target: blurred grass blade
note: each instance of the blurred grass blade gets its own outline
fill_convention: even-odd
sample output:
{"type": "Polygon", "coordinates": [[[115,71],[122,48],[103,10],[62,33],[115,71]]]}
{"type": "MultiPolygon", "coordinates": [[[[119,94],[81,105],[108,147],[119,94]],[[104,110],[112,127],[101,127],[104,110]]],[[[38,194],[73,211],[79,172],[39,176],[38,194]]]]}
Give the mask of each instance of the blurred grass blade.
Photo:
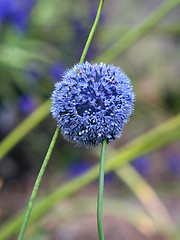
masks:
{"type": "Polygon", "coordinates": [[[156,127],[152,130],[148,132],[143,134],[124,146],[124,147],[117,151],[117,152],[111,159],[111,161],[108,161],[105,167],[106,168],[110,171],[115,169],[121,165],[121,166],[129,161],[138,157],[146,154],[170,143],[180,138],[180,114],[178,114],[178,115],[163,123],[156,127]]]}
{"type": "MultiPolygon", "coordinates": [[[[29,229],[26,234],[26,239],[32,240],[34,235],[36,235],[45,225],[47,226],[49,222],[54,221],[58,223],[65,222],[69,222],[69,218],[73,221],[80,217],[82,221],[88,216],[94,217],[94,221],[96,221],[95,214],[96,216],[96,211],[97,197],[91,197],[85,196],[87,197],[77,196],[79,197],[74,197],[67,200],[56,207],[49,213],[47,213],[46,218],[35,223],[31,225],[29,229]],[[81,210],[79,214],[80,208],[81,210]]],[[[124,199],[116,198],[108,196],[107,198],[105,197],[103,201],[104,216],[112,216],[112,218],[123,219],[130,224],[140,232],[148,239],[156,234],[156,229],[152,220],[147,214],[142,207],[137,204],[129,204],[126,198],[124,199]]],[[[82,222],[79,222],[80,227],[82,222]]]]}
{"type": "Polygon", "coordinates": [[[163,204],[160,200],[155,192],[151,186],[131,165],[127,164],[128,165],[123,166],[119,169],[115,171],[116,173],[125,183],[140,201],[144,206],[146,210],[152,218],[158,228],[159,229],[163,232],[167,231],[171,232],[174,228],[174,224],[172,219],[167,210],[163,204]]]}
{"type": "Polygon", "coordinates": [[[163,3],[147,18],[145,20],[142,24],[133,30],[129,32],[123,36],[122,35],[119,41],[118,41],[110,48],[98,57],[97,60],[99,62],[103,60],[105,62],[109,62],[116,58],[117,56],[121,54],[131,46],[138,40],[146,34],[154,27],[156,26],[159,21],[163,19],[166,15],[178,5],[180,4],[180,0],[168,0],[163,3]]]}
{"type": "MultiPolygon", "coordinates": [[[[105,53],[100,55],[95,61],[110,61],[118,55],[128,48],[141,37],[147,33],[164,17],[174,8],[180,3],[180,0],[167,0],[154,11],[151,16],[146,19],[142,25],[135,29],[136,30],[131,31],[122,37],[120,39],[115,45],[108,49],[105,53]]],[[[48,115],[50,106],[50,100],[49,103],[49,105],[47,100],[47,102],[41,105],[33,114],[28,117],[21,123],[20,123],[18,127],[3,140],[0,144],[0,160],[20,141],[35,127],[48,115]],[[43,114],[40,114],[42,110],[43,114]],[[16,137],[17,134],[17,139],[16,137]]],[[[3,57],[1,60],[3,61],[3,57]]]]}
{"type": "Polygon", "coordinates": [[[50,108],[51,103],[50,100],[48,100],[45,102],[38,108],[28,117],[11,132],[5,139],[1,141],[0,146],[0,161],[19,141],[21,140],[33,129],[46,117],[47,117],[50,112],[49,110],[50,108]]]}
{"type": "MultiPolygon", "coordinates": [[[[132,30],[132,28],[136,27],[136,26],[131,24],[127,25],[122,24],[124,25],[110,26],[105,26],[101,28],[101,32],[99,33],[97,38],[97,42],[99,42],[103,41],[104,44],[108,44],[108,46],[112,45],[113,44],[115,39],[119,39],[123,37],[123,35],[125,35],[132,30]]],[[[180,28],[179,23],[174,22],[171,24],[159,24],[154,27],[151,31],[151,37],[156,38],[159,36],[162,37],[175,37],[180,35],[180,28]]]]}
{"type": "MultiPolygon", "coordinates": [[[[180,138],[180,114],[175,117],[144,134],[132,141],[116,152],[107,162],[105,166],[105,173],[117,169],[126,163],[138,157],[147,153],[155,150],[180,138]]],[[[79,177],[61,186],[52,192],[46,195],[46,197],[38,201],[34,207],[34,211],[31,216],[30,223],[34,222],[58,203],[62,200],[70,196],[78,191],[93,181],[98,177],[99,165],[97,165],[79,177]]],[[[1,226],[0,231],[0,240],[4,240],[9,238],[18,232],[22,222],[24,214],[24,210],[18,214],[8,220],[1,226]]]]}

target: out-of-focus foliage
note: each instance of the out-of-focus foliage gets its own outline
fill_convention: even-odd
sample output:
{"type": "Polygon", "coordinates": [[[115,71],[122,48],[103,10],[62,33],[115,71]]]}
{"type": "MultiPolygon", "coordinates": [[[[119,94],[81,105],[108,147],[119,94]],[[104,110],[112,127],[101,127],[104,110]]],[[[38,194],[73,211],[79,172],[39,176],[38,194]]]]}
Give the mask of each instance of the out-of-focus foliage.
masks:
{"type": "MultiPolygon", "coordinates": [[[[7,135],[42,103],[49,98],[55,82],[60,80],[63,71],[78,62],[93,22],[99,1],[77,0],[51,0],[0,0],[0,138],[3,139],[7,135]]],[[[113,143],[112,147],[117,149],[130,140],[177,114],[180,110],[180,83],[179,79],[180,59],[179,37],[180,32],[179,23],[180,8],[178,6],[172,11],[145,36],[125,52],[111,61],[122,68],[132,80],[135,89],[136,99],[134,116],[123,131],[123,137],[113,143]]],[[[48,117],[32,131],[4,157],[0,165],[0,185],[2,192],[0,202],[0,217],[2,221],[14,213],[18,209],[22,208],[27,200],[33,184],[34,177],[44,156],[56,125],[53,119],[48,117]]],[[[103,14],[94,39],[87,55],[87,60],[92,61],[96,58],[103,60],[103,53],[115,44],[117,40],[140,25],[163,1],[133,0],[123,1],[107,0],[104,5],[103,14]]],[[[132,165],[157,191],[175,221],[179,224],[180,217],[178,211],[180,199],[178,187],[180,179],[180,143],[176,142],[168,145],[157,152],[146,155],[135,160],[132,165]]],[[[91,149],[76,148],[71,144],[67,142],[60,135],[50,162],[41,192],[42,195],[69,179],[83,172],[98,161],[91,149]]],[[[137,203],[124,186],[117,176],[111,175],[107,179],[105,196],[114,197],[114,201],[127,199],[128,205],[126,209],[131,205],[137,210],[137,203]]],[[[65,236],[64,240],[69,237],[63,234],[64,224],[61,230],[58,225],[63,218],[55,220],[55,225],[48,228],[49,221],[55,216],[56,211],[37,226],[34,226],[34,236],[41,236],[37,239],[44,239],[54,233],[57,240],[59,236],[65,236]]],[[[96,194],[97,187],[96,184],[82,192],[82,198],[96,194]]],[[[130,219],[131,225],[139,215],[132,210],[126,217],[130,219]]],[[[149,225],[137,227],[138,231],[145,232],[148,236],[148,226],[152,226],[148,219],[149,225]]],[[[77,222],[77,215],[82,216],[84,212],[82,208],[78,208],[74,214],[77,222]]],[[[105,206],[105,212],[110,210],[113,203],[110,198],[111,204],[105,206]]],[[[176,234],[170,239],[179,239],[180,235],[176,234]]],[[[134,235],[130,235],[128,239],[134,239],[134,235]]],[[[120,210],[124,207],[120,205],[120,210]]],[[[30,233],[30,239],[33,239],[30,233]]]]}

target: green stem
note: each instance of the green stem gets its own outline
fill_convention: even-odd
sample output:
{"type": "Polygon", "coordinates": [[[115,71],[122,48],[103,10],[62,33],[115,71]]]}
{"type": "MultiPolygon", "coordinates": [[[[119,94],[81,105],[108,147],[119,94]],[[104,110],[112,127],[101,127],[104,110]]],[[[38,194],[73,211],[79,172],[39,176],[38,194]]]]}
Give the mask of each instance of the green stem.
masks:
{"type": "Polygon", "coordinates": [[[26,227],[28,223],[32,209],[35,199],[37,193],[42,177],[44,173],[49,160],[53,149],[58,135],[60,129],[57,127],[55,132],[48,150],[44,160],[37,178],[31,195],[26,212],[21,228],[18,238],[18,240],[22,240],[25,232],[26,227]]]}
{"type": "MultiPolygon", "coordinates": [[[[95,61],[97,62],[103,60],[105,62],[113,60],[116,56],[122,54],[127,48],[127,44],[123,45],[124,42],[128,43],[128,49],[144,35],[148,33],[152,28],[156,26],[158,22],[164,18],[170,12],[177,6],[180,4],[180,0],[168,0],[164,2],[152,13],[147,18],[136,30],[132,30],[132,36],[130,32],[129,32],[123,36],[123,42],[122,38],[105,52],[98,57],[95,61]],[[152,20],[151,29],[147,27],[152,20]],[[143,32],[142,36],[142,29],[147,29],[143,32]],[[164,10],[162,15],[162,9],[164,10]],[[133,39],[133,41],[130,40],[133,39]]],[[[0,162],[4,156],[34,128],[47,116],[49,112],[50,100],[49,100],[49,106],[43,106],[45,103],[38,107],[36,111],[25,119],[21,124],[14,129],[12,133],[5,137],[5,139],[0,142],[0,162]],[[41,113],[41,108],[43,107],[44,111],[43,116],[41,113]],[[41,119],[36,122],[36,117],[41,119]]],[[[0,48],[0,62],[4,62],[2,63],[5,64],[4,60],[6,56],[2,54],[0,48]]],[[[120,35],[122,36],[121,30],[120,35]]],[[[10,61],[10,59],[7,60],[10,61]]],[[[7,51],[2,51],[5,52],[7,51]]]]}
{"type": "Polygon", "coordinates": [[[81,56],[80,63],[81,65],[84,62],[87,52],[93,37],[95,31],[98,23],[99,21],[100,16],[102,9],[104,1],[105,0],[100,0],[100,2],[96,17],[93,25],[90,32],[85,46],[83,52],[81,56]]]}
{"type": "Polygon", "coordinates": [[[105,164],[106,146],[106,139],[102,141],[101,157],[100,161],[99,178],[99,189],[98,196],[97,213],[97,223],[99,236],[99,240],[104,240],[103,227],[102,220],[103,202],[103,198],[104,180],[104,170],[105,164]]]}
{"type": "MultiPolygon", "coordinates": [[[[110,158],[105,166],[105,172],[108,172],[116,170],[134,159],[140,156],[147,154],[167,145],[180,139],[180,114],[179,114],[160,125],[138,137],[127,144],[115,152],[115,154],[111,154],[110,158]]],[[[69,182],[68,182],[62,186],[62,184],[54,190],[48,193],[45,198],[39,199],[36,204],[30,220],[30,224],[35,224],[43,216],[63,200],[64,200],[76,193],[94,181],[98,176],[99,165],[96,165],[84,174],[69,182]]],[[[1,225],[0,230],[0,240],[7,240],[13,237],[18,231],[24,216],[24,209],[7,220],[1,225]]],[[[168,230],[166,227],[163,232],[168,230]]]]}
{"type": "MultiPolygon", "coordinates": [[[[31,213],[32,209],[35,199],[40,183],[44,173],[49,160],[55,144],[59,131],[59,127],[57,127],[50,145],[48,151],[44,160],[41,168],[37,178],[31,195],[26,212],[21,228],[18,238],[18,240],[22,240],[28,223],[31,213]]],[[[99,6],[95,20],[91,30],[85,46],[80,60],[80,63],[83,63],[87,53],[89,47],[93,37],[95,31],[99,20],[102,9],[102,8],[104,1],[105,0],[101,0],[99,6]]]]}

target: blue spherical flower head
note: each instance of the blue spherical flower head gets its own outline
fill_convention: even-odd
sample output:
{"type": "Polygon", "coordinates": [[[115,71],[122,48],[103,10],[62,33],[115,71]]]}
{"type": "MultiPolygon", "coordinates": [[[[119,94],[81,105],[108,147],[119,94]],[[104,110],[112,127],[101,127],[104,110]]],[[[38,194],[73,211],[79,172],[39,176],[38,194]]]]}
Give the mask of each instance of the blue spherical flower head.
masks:
{"type": "Polygon", "coordinates": [[[68,140],[82,146],[95,146],[103,142],[101,141],[107,138],[107,143],[121,136],[121,132],[125,124],[128,120],[133,111],[134,94],[130,80],[120,68],[112,65],[107,65],[103,63],[98,64],[86,62],[82,64],[77,64],[63,75],[62,80],[55,85],[55,89],[52,94],[52,106],[51,110],[53,117],[57,119],[58,125],[60,127],[62,135],[68,140]]]}

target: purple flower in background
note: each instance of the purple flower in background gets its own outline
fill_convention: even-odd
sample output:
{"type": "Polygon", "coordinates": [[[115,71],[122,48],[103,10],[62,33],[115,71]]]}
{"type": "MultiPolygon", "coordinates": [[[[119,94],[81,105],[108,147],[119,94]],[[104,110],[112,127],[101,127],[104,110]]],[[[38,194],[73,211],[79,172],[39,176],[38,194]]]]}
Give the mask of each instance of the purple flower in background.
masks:
{"type": "Polygon", "coordinates": [[[13,1],[9,0],[0,0],[0,23],[3,23],[4,22],[11,11],[11,2],[13,1]]]}
{"type": "MultiPolygon", "coordinates": [[[[75,177],[79,176],[79,175],[83,174],[92,168],[94,164],[89,162],[85,162],[84,159],[76,159],[78,160],[68,165],[68,168],[70,176],[75,177]]],[[[114,178],[114,173],[110,172],[111,173],[106,173],[104,179],[104,184],[107,184],[113,182],[114,178]]]]}
{"type": "Polygon", "coordinates": [[[180,176],[180,155],[177,153],[173,151],[170,151],[167,155],[167,166],[170,172],[176,176],[180,176]]]}
{"type": "Polygon", "coordinates": [[[147,157],[143,156],[140,157],[136,159],[131,163],[134,168],[140,173],[144,176],[146,176],[149,172],[151,167],[151,163],[149,161],[147,157]]]}
{"type": "Polygon", "coordinates": [[[108,184],[115,182],[114,181],[115,174],[112,172],[108,172],[110,173],[106,173],[104,177],[104,183],[105,185],[108,184]]]}
{"type": "Polygon", "coordinates": [[[35,0],[0,0],[0,22],[1,24],[8,23],[12,25],[15,29],[23,31],[26,30],[30,14],[36,2],[35,0]]]}
{"type": "Polygon", "coordinates": [[[130,80],[120,68],[112,65],[107,65],[103,63],[98,64],[94,64],[87,62],[81,64],[77,64],[63,75],[62,81],[56,83],[54,92],[52,94],[52,106],[51,111],[53,116],[57,121],[63,135],[66,139],[79,145],[84,146],[95,146],[101,143],[106,138],[108,143],[121,136],[121,132],[133,111],[134,95],[132,86],[130,80]]]}
{"type": "Polygon", "coordinates": [[[59,81],[61,78],[62,73],[65,71],[64,65],[62,63],[58,62],[59,63],[55,63],[51,65],[49,69],[49,73],[53,80],[55,81],[59,81]]]}
{"type": "Polygon", "coordinates": [[[32,96],[28,95],[22,95],[18,100],[18,104],[20,109],[23,114],[28,115],[34,111],[36,107],[36,102],[34,98],[32,96]]]}
{"type": "Polygon", "coordinates": [[[92,164],[88,162],[82,161],[84,160],[81,160],[74,162],[68,166],[68,169],[71,176],[75,177],[84,173],[92,167],[92,164]]]}

